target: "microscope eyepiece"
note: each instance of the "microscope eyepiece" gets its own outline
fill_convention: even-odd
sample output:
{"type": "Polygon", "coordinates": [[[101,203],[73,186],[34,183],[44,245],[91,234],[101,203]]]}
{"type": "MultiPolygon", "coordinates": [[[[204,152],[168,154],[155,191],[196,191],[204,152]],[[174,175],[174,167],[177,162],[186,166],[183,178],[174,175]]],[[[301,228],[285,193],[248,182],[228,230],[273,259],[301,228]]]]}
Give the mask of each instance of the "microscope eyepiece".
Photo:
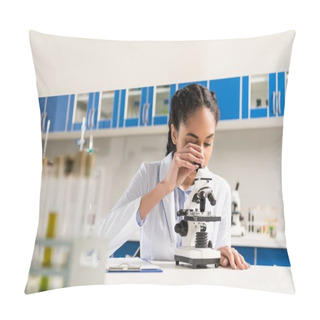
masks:
{"type": "Polygon", "coordinates": [[[200,202],[199,200],[200,204],[200,211],[203,212],[205,211],[206,201],[206,192],[204,191],[200,191],[198,195],[200,202]]]}
{"type": "Polygon", "coordinates": [[[199,169],[202,169],[202,165],[198,163],[194,162],[193,164],[198,165],[198,169],[197,167],[196,171],[197,173],[199,169]]]}

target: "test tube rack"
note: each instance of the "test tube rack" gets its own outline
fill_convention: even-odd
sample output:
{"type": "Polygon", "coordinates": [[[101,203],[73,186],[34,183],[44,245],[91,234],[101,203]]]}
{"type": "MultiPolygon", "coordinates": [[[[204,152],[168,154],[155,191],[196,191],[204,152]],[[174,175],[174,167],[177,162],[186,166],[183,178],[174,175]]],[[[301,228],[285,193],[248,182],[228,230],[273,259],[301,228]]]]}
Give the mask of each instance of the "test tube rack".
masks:
{"type": "Polygon", "coordinates": [[[37,285],[32,284],[32,277],[36,278],[43,277],[43,278],[60,277],[63,279],[61,287],[104,284],[106,269],[105,262],[106,243],[102,238],[91,237],[93,238],[59,239],[37,238],[35,245],[46,248],[63,248],[68,253],[66,261],[62,266],[56,265],[44,266],[33,259],[29,273],[29,280],[26,289],[26,293],[30,293],[47,290],[42,288],[37,278],[37,285]]]}

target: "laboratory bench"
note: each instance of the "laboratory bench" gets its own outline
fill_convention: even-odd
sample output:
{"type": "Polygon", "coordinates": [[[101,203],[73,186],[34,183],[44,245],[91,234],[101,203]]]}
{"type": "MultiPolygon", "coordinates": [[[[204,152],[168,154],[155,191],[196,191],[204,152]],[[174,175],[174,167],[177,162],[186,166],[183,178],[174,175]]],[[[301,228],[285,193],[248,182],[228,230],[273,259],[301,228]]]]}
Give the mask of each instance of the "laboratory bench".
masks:
{"type": "MultiPolygon", "coordinates": [[[[254,233],[249,233],[241,237],[232,237],[231,240],[232,247],[234,248],[242,254],[247,262],[252,265],[269,266],[275,265],[285,267],[290,267],[290,262],[287,251],[285,238],[283,234],[278,234],[278,236],[274,238],[268,237],[270,236],[254,233]]],[[[126,255],[133,256],[139,247],[140,234],[137,232],[121,247],[114,253],[113,257],[125,257],[126,255]]]]}
{"type": "Polygon", "coordinates": [[[295,291],[292,279],[291,267],[265,266],[252,266],[246,270],[234,270],[228,267],[227,268],[221,267],[215,268],[210,265],[203,269],[193,269],[190,265],[184,264],[176,265],[175,262],[161,261],[153,261],[153,263],[161,268],[163,272],[106,272],[105,279],[105,284],[109,285],[114,284],[152,284],[175,285],[213,285],[235,287],[249,289],[293,294],[295,291]]]}

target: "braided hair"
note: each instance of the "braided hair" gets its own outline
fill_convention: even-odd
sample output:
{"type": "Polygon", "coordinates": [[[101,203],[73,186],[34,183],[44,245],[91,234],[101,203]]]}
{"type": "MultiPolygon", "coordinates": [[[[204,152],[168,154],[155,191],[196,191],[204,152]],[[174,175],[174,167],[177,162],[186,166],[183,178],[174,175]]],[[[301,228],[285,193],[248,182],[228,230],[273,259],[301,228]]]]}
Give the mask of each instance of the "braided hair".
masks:
{"type": "Polygon", "coordinates": [[[186,125],[189,118],[191,116],[200,108],[204,106],[208,108],[212,112],[217,124],[220,116],[220,111],[217,103],[217,99],[215,93],[209,90],[202,85],[198,84],[191,84],[175,92],[172,98],[171,103],[170,115],[168,124],[169,128],[166,156],[171,152],[176,152],[176,147],[172,140],[171,135],[171,123],[178,130],[181,123],[186,125]]]}

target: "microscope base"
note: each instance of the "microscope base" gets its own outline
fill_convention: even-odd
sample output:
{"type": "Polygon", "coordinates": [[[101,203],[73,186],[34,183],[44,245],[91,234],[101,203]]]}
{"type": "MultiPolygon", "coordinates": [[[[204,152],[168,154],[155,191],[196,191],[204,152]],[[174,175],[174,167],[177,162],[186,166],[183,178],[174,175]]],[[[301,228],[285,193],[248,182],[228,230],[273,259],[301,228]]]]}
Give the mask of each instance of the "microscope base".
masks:
{"type": "Polygon", "coordinates": [[[184,262],[192,265],[193,268],[206,268],[208,264],[209,265],[213,264],[216,268],[219,266],[220,262],[220,252],[216,250],[214,250],[210,248],[205,248],[201,249],[192,247],[186,247],[182,248],[178,248],[175,253],[174,258],[177,266],[178,264],[179,266],[179,262],[184,262]]]}

